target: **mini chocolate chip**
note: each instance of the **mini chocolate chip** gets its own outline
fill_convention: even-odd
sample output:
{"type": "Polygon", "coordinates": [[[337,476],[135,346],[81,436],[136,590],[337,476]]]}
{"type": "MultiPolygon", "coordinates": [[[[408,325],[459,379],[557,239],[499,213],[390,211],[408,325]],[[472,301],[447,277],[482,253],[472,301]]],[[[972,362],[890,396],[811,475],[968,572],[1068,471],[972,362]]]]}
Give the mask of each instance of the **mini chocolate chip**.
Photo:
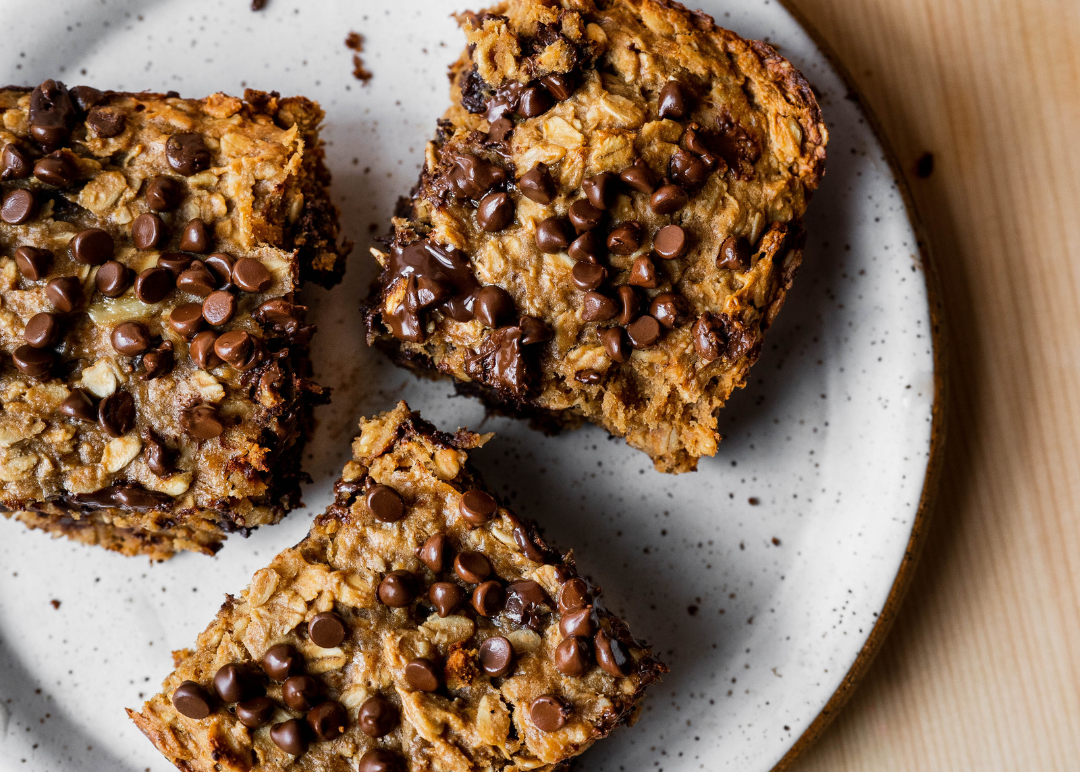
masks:
{"type": "Polygon", "coordinates": [[[416,599],[418,591],[418,584],[416,576],[410,571],[400,569],[391,572],[384,577],[377,588],[377,595],[380,601],[391,608],[403,608],[409,605],[416,599]]]}
{"type": "Polygon", "coordinates": [[[311,641],[321,648],[334,648],[338,646],[344,641],[347,631],[344,620],[337,614],[333,612],[321,612],[313,617],[308,625],[308,634],[311,641]]]}
{"type": "Polygon", "coordinates": [[[553,339],[553,333],[550,327],[543,321],[534,317],[528,316],[523,316],[519,321],[518,327],[522,330],[521,345],[530,345],[548,341],[553,339]]]}
{"type": "Polygon", "coordinates": [[[661,293],[654,298],[650,307],[650,313],[659,323],[668,328],[672,328],[684,321],[688,311],[688,303],[683,296],[673,293],[661,293]]]}
{"type": "Polygon", "coordinates": [[[25,152],[15,143],[9,143],[4,146],[0,159],[0,179],[6,180],[15,179],[23,179],[29,176],[32,170],[32,165],[25,152]]]}
{"type": "Polygon", "coordinates": [[[211,154],[201,135],[193,133],[180,133],[170,136],[166,143],[166,158],[171,168],[183,176],[190,176],[209,168],[211,161],[211,154]]]}
{"type": "Polygon", "coordinates": [[[186,680],[175,689],[172,695],[172,703],[178,712],[188,718],[199,720],[208,717],[211,711],[210,698],[206,691],[198,684],[193,681],[186,680]]]}
{"type": "Polygon", "coordinates": [[[604,329],[599,332],[599,337],[602,344],[609,357],[614,361],[618,363],[624,363],[628,361],[630,357],[629,346],[624,331],[621,327],[613,327],[604,329]]]}
{"type": "Polygon", "coordinates": [[[479,227],[486,232],[494,233],[503,230],[513,222],[515,214],[515,206],[508,194],[504,192],[497,192],[488,194],[480,200],[476,212],[476,220],[479,227]]]}
{"type": "Polygon", "coordinates": [[[689,152],[680,149],[674,153],[669,163],[669,174],[674,182],[688,189],[698,188],[705,183],[709,175],[709,168],[703,160],[689,152]]]}
{"type": "Polygon", "coordinates": [[[14,254],[16,265],[23,276],[31,280],[40,280],[47,274],[53,259],[53,253],[49,250],[26,246],[21,246],[16,249],[14,254]]]}
{"type": "Polygon", "coordinates": [[[474,489],[464,492],[461,496],[459,503],[459,512],[468,522],[474,525],[481,525],[488,522],[496,514],[498,507],[496,500],[489,494],[481,490],[474,489]]]}
{"type": "Polygon", "coordinates": [[[563,674],[570,677],[582,677],[588,672],[592,664],[592,656],[591,647],[586,639],[574,636],[564,638],[557,648],[554,655],[555,667],[563,674]]]}
{"type": "Polygon", "coordinates": [[[240,330],[234,330],[223,333],[214,343],[214,353],[226,363],[238,369],[243,369],[249,362],[255,350],[255,340],[248,332],[240,330]]]}
{"type": "Polygon", "coordinates": [[[216,332],[205,330],[196,334],[189,345],[189,355],[198,367],[205,370],[210,370],[220,365],[221,361],[214,351],[214,345],[218,336],[216,332]]]}
{"type": "Polygon", "coordinates": [[[651,171],[648,165],[644,160],[639,158],[629,167],[621,172],[619,176],[620,180],[627,186],[633,190],[641,193],[650,194],[655,190],[655,185],[651,171]]]}
{"type": "Polygon", "coordinates": [[[572,280],[574,284],[579,290],[586,291],[597,289],[604,281],[607,277],[607,270],[598,264],[585,261],[580,261],[575,264],[572,270],[572,280]]]}
{"type": "Polygon", "coordinates": [[[615,174],[608,172],[604,172],[583,180],[582,187],[590,203],[599,210],[606,210],[614,206],[618,196],[616,182],[617,178],[615,174]]]}
{"type": "Polygon", "coordinates": [[[445,533],[436,533],[428,538],[419,550],[418,555],[421,561],[432,571],[437,574],[443,572],[445,565],[445,560],[447,549],[447,538],[445,533]]]}
{"type": "Polygon", "coordinates": [[[213,680],[214,690],[222,701],[226,703],[237,703],[243,699],[248,690],[248,674],[237,664],[230,663],[223,666],[217,670],[213,680]]]}
{"type": "Polygon", "coordinates": [[[672,224],[662,227],[655,235],[653,241],[654,251],[664,259],[674,259],[680,257],[685,253],[687,245],[687,235],[685,230],[677,224],[672,224]]]}
{"type": "Polygon", "coordinates": [[[113,256],[115,245],[113,238],[104,230],[97,228],[87,228],[78,233],[69,241],[69,251],[73,260],[84,264],[94,266],[103,264],[113,256]]]}
{"type": "Polygon", "coordinates": [[[25,325],[23,337],[28,344],[35,348],[45,348],[54,344],[60,336],[60,326],[58,320],[53,314],[46,312],[39,312],[30,318],[25,325]]]}
{"type": "Polygon", "coordinates": [[[24,224],[34,217],[37,210],[37,203],[33,194],[28,190],[19,188],[11,191],[4,197],[3,202],[0,206],[0,220],[11,225],[24,224]]]}
{"type": "Polygon", "coordinates": [[[569,208],[568,215],[571,223],[578,234],[595,229],[600,223],[604,213],[584,197],[574,202],[569,208]]]}
{"type": "Polygon", "coordinates": [[[358,715],[357,722],[362,732],[370,738],[379,738],[385,736],[398,726],[400,719],[399,712],[395,706],[380,695],[374,695],[366,700],[360,708],[358,715]]]}
{"type": "Polygon", "coordinates": [[[481,583],[474,589],[471,601],[474,609],[478,614],[487,618],[493,618],[503,609],[505,601],[505,590],[499,582],[493,580],[481,583]]]}
{"type": "Polygon", "coordinates": [[[193,263],[176,278],[176,285],[177,289],[202,298],[206,298],[215,290],[218,285],[217,277],[200,261],[193,261],[193,263]]]}
{"type": "Polygon", "coordinates": [[[549,254],[554,254],[565,250],[569,244],[566,224],[564,220],[558,217],[549,217],[540,222],[535,233],[535,242],[538,249],[542,252],[549,254]]]}
{"type": "Polygon", "coordinates": [[[658,114],[661,119],[671,118],[678,119],[685,117],[687,110],[686,99],[681,85],[675,81],[670,81],[661,89],[658,101],[658,114]]]}
{"type": "Polygon", "coordinates": [[[512,121],[505,117],[501,117],[490,123],[487,135],[487,139],[492,142],[503,142],[514,129],[514,125],[512,121]]]}
{"type": "Polygon", "coordinates": [[[145,326],[138,322],[127,321],[120,324],[113,328],[111,335],[111,342],[114,349],[120,353],[129,356],[134,356],[143,352],[150,348],[151,344],[150,336],[145,326]]]}
{"type": "Polygon", "coordinates": [[[573,95],[576,85],[574,77],[572,73],[552,73],[539,79],[540,84],[549,92],[554,99],[560,102],[567,100],[573,95]]]}
{"type": "Polygon", "coordinates": [[[576,636],[590,638],[595,632],[594,614],[591,605],[576,611],[563,615],[558,626],[563,637],[576,636]]]}
{"type": "Polygon", "coordinates": [[[166,375],[172,371],[175,363],[172,342],[164,341],[154,350],[146,352],[143,356],[142,362],[144,369],[143,379],[150,380],[166,375]]]}
{"type": "Polygon", "coordinates": [[[587,322],[603,322],[612,320],[618,313],[618,307],[612,299],[595,291],[586,292],[581,312],[581,318],[587,322]]]}
{"type": "Polygon", "coordinates": [[[117,391],[102,399],[98,406],[98,422],[105,433],[114,438],[122,437],[131,431],[135,424],[136,416],[136,407],[134,398],[128,391],[117,391]]]}
{"type": "Polygon", "coordinates": [[[589,604],[591,597],[587,584],[582,578],[574,577],[563,583],[559,591],[558,606],[560,614],[567,614],[584,608],[589,604]]]}
{"type": "Polygon", "coordinates": [[[323,741],[332,741],[343,734],[348,725],[348,715],[346,709],[336,701],[328,700],[311,709],[306,716],[306,722],[318,740],[323,741]]]}
{"type": "Polygon", "coordinates": [[[400,756],[392,751],[380,748],[374,748],[364,753],[359,762],[356,772],[402,772],[405,766],[400,756]]]}
{"type": "Polygon", "coordinates": [[[144,446],[143,451],[144,460],[149,469],[157,476],[162,478],[170,476],[174,468],[168,450],[161,440],[149,429],[144,429],[142,436],[144,446]]]}
{"type": "Polygon", "coordinates": [[[602,381],[602,377],[601,373],[593,369],[585,369],[575,373],[575,380],[576,380],[586,385],[597,385],[602,381]]]}
{"type": "Polygon", "coordinates": [[[527,118],[532,118],[544,114],[552,105],[552,101],[551,96],[547,90],[538,86],[530,86],[524,90],[520,98],[517,112],[527,118]]]}
{"type": "Polygon", "coordinates": [[[376,520],[385,523],[397,522],[405,516],[405,507],[403,499],[395,489],[386,485],[379,484],[372,486],[365,496],[365,502],[369,511],[376,520]]]}
{"type": "Polygon", "coordinates": [[[652,289],[658,287],[659,281],[656,269],[650,258],[646,256],[640,256],[635,258],[632,264],[628,280],[629,285],[641,287],[648,289],[652,289]]]}
{"type": "Polygon", "coordinates": [[[114,260],[109,260],[100,267],[95,276],[95,284],[97,291],[106,297],[113,298],[121,297],[131,285],[133,278],[133,272],[125,265],[114,260]]]}
{"type": "Polygon", "coordinates": [[[203,263],[211,272],[215,277],[217,281],[217,287],[222,288],[227,288],[232,283],[232,273],[234,265],[233,259],[228,255],[224,253],[213,253],[206,258],[203,263]]]}
{"type": "Polygon", "coordinates": [[[226,290],[218,290],[209,294],[202,304],[203,315],[207,322],[214,326],[226,324],[235,316],[237,308],[236,298],[226,290]]]}
{"type": "Polygon", "coordinates": [[[71,184],[75,178],[75,172],[60,150],[55,152],[37,161],[34,166],[34,176],[43,183],[57,187],[65,187],[71,184]]]}
{"type": "Polygon", "coordinates": [[[627,333],[634,348],[639,349],[649,348],[657,343],[661,336],[662,328],[657,320],[649,315],[643,315],[627,326],[627,333]]]}
{"type": "Polygon", "coordinates": [[[199,219],[192,219],[183,227],[179,244],[179,249],[186,252],[205,253],[210,250],[210,238],[205,223],[199,219]]]}
{"type": "Polygon", "coordinates": [[[488,285],[481,288],[477,293],[474,308],[475,315],[485,326],[493,328],[499,327],[514,315],[515,308],[513,300],[507,291],[496,285],[488,285]]]}
{"type": "Polygon", "coordinates": [[[717,268],[743,272],[749,269],[751,257],[749,241],[741,237],[728,236],[722,243],[716,262],[717,268]]]}
{"type": "Polygon", "coordinates": [[[289,676],[285,681],[282,688],[282,699],[289,708],[298,711],[307,711],[317,703],[322,693],[322,684],[311,675],[303,674],[289,676]]]}
{"type": "Polygon", "coordinates": [[[135,296],[145,304],[156,304],[165,299],[171,292],[173,288],[173,278],[167,269],[160,267],[144,269],[136,277],[134,285],[135,296]]]}
{"type": "Polygon", "coordinates": [[[99,138],[112,138],[118,136],[123,132],[126,125],[126,119],[124,113],[116,108],[104,106],[91,109],[87,115],[86,122],[94,131],[99,138]]]}
{"type": "Polygon", "coordinates": [[[288,644],[278,644],[268,649],[264,654],[261,660],[261,664],[264,671],[272,680],[282,682],[292,675],[299,673],[303,670],[303,661],[300,655],[294,647],[288,644]]]}
{"type": "Polygon", "coordinates": [[[570,245],[567,251],[570,257],[578,261],[597,263],[605,252],[605,242],[595,231],[588,231],[576,238],[570,245]]]}
{"type": "Polygon", "coordinates": [[[445,617],[457,610],[466,599],[467,593],[461,586],[451,582],[436,582],[429,587],[428,598],[435,607],[439,617],[445,617]]]}
{"type": "Polygon", "coordinates": [[[543,205],[550,204],[554,198],[556,191],[555,184],[546,166],[542,163],[535,166],[518,180],[517,184],[520,191],[526,198],[543,205]]]}
{"type": "Polygon", "coordinates": [[[270,729],[270,738],[282,751],[294,756],[300,756],[309,748],[304,724],[299,719],[290,719],[274,725],[270,729]]]}
{"type": "Polygon", "coordinates": [[[482,670],[491,677],[505,677],[513,671],[515,662],[514,651],[513,647],[509,640],[501,636],[493,636],[486,639],[479,648],[478,659],[482,670]]]}
{"type": "Polygon", "coordinates": [[[466,550],[459,553],[454,560],[454,571],[465,583],[476,584],[484,581],[492,572],[491,562],[479,552],[466,550]]]}
{"type": "Polygon", "coordinates": [[[216,409],[212,405],[202,404],[193,407],[181,413],[180,423],[185,432],[199,440],[210,440],[218,437],[224,432],[225,427],[216,409]]]}
{"type": "Polygon", "coordinates": [[[266,292],[273,283],[273,276],[263,263],[259,260],[254,258],[241,258],[234,265],[231,272],[231,279],[241,290],[251,293],[257,293],[266,292]]]}
{"type": "Polygon", "coordinates": [[[156,267],[166,270],[174,282],[182,272],[189,268],[195,260],[190,255],[174,252],[169,252],[160,255],[157,261],[156,267]]]}
{"type": "Polygon", "coordinates": [[[607,247],[613,253],[619,255],[631,255],[640,248],[642,240],[642,229],[640,224],[635,221],[629,221],[618,226],[611,231],[607,240],[607,247]]]}
{"type": "Polygon", "coordinates": [[[563,728],[571,712],[555,696],[545,695],[534,699],[529,707],[529,713],[532,724],[542,731],[547,732],[553,732],[563,728]]]}
{"type": "Polygon", "coordinates": [[[594,651],[597,662],[604,671],[613,676],[618,677],[625,676],[629,672],[628,667],[631,661],[629,653],[625,646],[618,640],[609,636],[604,630],[599,630],[596,634],[594,640],[594,651]]]}
{"type": "Polygon", "coordinates": [[[71,313],[82,300],[82,284],[78,278],[71,276],[55,278],[46,284],[46,297],[57,310],[66,313],[71,313]]]}
{"type": "Polygon", "coordinates": [[[154,211],[170,211],[179,206],[184,196],[184,187],[182,183],[172,178],[163,176],[158,176],[151,179],[147,185],[145,195],[147,206],[154,211]]]}
{"type": "Polygon", "coordinates": [[[275,703],[269,697],[261,696],[239,703],[236,707],[236,716],[243,725],[251,729],[256,729],[266,725],[271,719],[276,709],[275,703]]]}
{"type": "Polygon", "coordinates": [[[651,195],[649,205],[653,212],[663,215],[671,214],[683,208],[689,201],[688,195],[681,187],[668,183],[661,186],[651,195]]]}
{"type": "Polygon", "coordinates": [[[97,422],[98,409],[85,391],[76,387],[67,398],[61,403],[59,410],[61,414],[80,421],[89,422],[97,422]]]}
{"type": "Polygon", "coordinates": [[[55,360],[54,354],[50,350],[36,348],[30,345],[21,345],[14,350],[12,354],[13,363],[20,372],[35,378],[45,378],[49,376],[55,360]]]}
{"type": "Polygon", "coordinates": [[[430,692],[435,692],[439,688],[440,674],[439,669],[433,661],[427,658],[416,658],[407,663],[404,674],[406,682],[410,688],[417,691],[430,692]]]}
{"type": "Polygon", "coordinates": [[[620,308],[617,320],[618,324],[624,326],[630,323],[639,314],[641,305],[639,297],[633,287],[623,285],[618,288],[618,300],[620,308]]]}

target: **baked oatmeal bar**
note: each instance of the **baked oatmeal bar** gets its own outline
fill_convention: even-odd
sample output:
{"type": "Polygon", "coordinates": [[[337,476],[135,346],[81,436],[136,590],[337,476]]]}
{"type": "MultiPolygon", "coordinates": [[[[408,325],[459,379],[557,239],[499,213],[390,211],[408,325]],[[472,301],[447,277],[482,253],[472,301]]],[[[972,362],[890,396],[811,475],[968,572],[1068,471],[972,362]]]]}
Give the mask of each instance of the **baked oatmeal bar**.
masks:
{"type": "Polygon", "coordinates": [[[710,17],[667,0],[508,0],[483,13],[458,15],[469,46],[451,69],[451,107],[440,121],[407,215],[395,219],[388,252],[374,251],[383,271],[366,307],[370,339],[406,367],[445,374],[498,409],[559,425],[591,420],[649,454],[660,472],[686,472],[717,449],[717,411],[745,380],[802,259],[801,216],[824,171],[827,132],[809,83],[767,43],[746,40],[715,25],[710,17]]]}
{"type": "Polygon", "coordinates": [[[323,389],[309,381],[308,345],[313,331],[293,293],[307,280],[330,286],[343,274],[345,258],[318,132],[323,110],[307,99],[248,90],[242,100],[221,94],[194,101],[169,94],[107,92],[48,80],[32,90],[7,86],[0,96],[0,510],[37,529],[128,554],[164,559],[178,550],[216,552],[226,534],[276,522],[299,503],[300,452],[312,422],[312,406],[326,398],[323,389]]]}
{"type": "Polygon", "coordinates": [[[579,575],[571,553],[558,553],[527,523],[497,501],[468,463],[468,451],[482,446],[492,435],[438,432],[400,402],[395,410],[364,422],[336,490],[336,499],[302,542],[278,555],[237,598],[230,596],[193,649],[175,653],[177,668],[133,720],[167,758],[186,772],[239,772],[254,769],[469,772],[556,769],[621,723],[632,721],[644,689],[667,670],[599,600],[600,591],[579,575]]]}

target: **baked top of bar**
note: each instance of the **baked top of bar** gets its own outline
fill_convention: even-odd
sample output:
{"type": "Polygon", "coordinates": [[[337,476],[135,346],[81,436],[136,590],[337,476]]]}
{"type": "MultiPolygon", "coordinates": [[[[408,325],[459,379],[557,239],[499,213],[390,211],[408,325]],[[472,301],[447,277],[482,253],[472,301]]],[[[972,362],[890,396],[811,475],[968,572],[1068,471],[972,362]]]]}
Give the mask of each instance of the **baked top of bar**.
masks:
{"type": "Polygon", "coordinates": [[[409,216],[395,219],[389,251],[375,253],[384,270],[368,304],[369,336],[405,365],[438,370],[510,412],[551,416],[561,423],[590,419],[649,454],[660,471],[688,471],[717,448],[716,412],[736,386],[741,386],[802,259],[801,215],[824,170],[827,131],[807,80],[769,46],[720,28],[709,17],[667,0],[507,0],[482,13],[458,16],[470,45],[451,69],[452,103],[429,146],[409,216]]]}
{"type": "Polygon", "coordinates": [[[599,591],[578,575],[571,553],[558,554],[534,528],[497,503],[467,463],[468,452],[490,439],[461,429],[455,435],[441,434],[401,403],[393,411],[363,422],[332,505],[300,544],[279,554],[236,599],[230,596],[192,651],[177,652],[177,668],[132,720],[176,766],[191,772],[261,769],[454,771],[552,769],[630,719],[644,690],[667,669],[598,600],[599,591]]]}
{"type": "Polygon", "coordinates": [[[248,91],[243,99],[217,94],[197,101],[172,94],[105,92],[48,81],[34,89],[0,89],[0,506],[32,525],[125,551],[166,558],[174,549],[215,550],[225,532],[277,521],[299,500],[299,449],[323,390],[308,381],[307,346],[312,332],[293,293],[307,279],[330,285],[341,276],[347,247],[340,245],[318,131],[323,111],[309,99],[248,91]]]}

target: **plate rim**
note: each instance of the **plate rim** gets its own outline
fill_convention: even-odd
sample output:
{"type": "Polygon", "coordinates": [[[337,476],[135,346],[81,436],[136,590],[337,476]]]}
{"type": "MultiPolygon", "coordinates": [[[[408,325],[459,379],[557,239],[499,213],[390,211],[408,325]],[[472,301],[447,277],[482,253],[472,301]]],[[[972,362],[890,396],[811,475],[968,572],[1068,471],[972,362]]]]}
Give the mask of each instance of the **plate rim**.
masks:
{"type": "Polygon", "coordinates": [[[900,160],[885,136],[882,123],[863,97],[852,75],[830,44],[792,0],[778,0],[779,4],[805,32],[857,101],[860,110],[877,140],[902,198],[907,216],[914,232],[927,293],[932,350],[934,393],[931,409],[931,427],[926,474],[905,552],[887,597],[868,636],[837,688],[817,715],[780,760],[772,767],[771,772],[784,772],[819,740],[852,696],[873,663],[894,623],[910,586],[925,543],[940,487],[944,458],[948,396],[948,339],[939,277],[932,256],[929,240],[900,160]]]}

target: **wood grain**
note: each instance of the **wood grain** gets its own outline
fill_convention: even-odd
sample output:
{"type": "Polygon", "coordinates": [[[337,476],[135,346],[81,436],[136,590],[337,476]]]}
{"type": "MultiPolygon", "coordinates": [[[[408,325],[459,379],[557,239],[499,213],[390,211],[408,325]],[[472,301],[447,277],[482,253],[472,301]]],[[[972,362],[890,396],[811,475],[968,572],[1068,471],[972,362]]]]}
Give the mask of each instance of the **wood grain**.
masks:
{"type": "Polygon", "coordinates": [[[791,767],[794,772],[924,770],[1080,770],[1080,324],[1080,48],[1080,4],[1074,0],[788,0],[834,51],[849,72],[907,171],[941,282],[949,344],[950,396],[943,482],[922,560],[897,622],[863,684],[821,741],[791,767]],[[928,179],[915,178],[914,161],[927,150],[934,154],[935,170],[928,179]]]}

